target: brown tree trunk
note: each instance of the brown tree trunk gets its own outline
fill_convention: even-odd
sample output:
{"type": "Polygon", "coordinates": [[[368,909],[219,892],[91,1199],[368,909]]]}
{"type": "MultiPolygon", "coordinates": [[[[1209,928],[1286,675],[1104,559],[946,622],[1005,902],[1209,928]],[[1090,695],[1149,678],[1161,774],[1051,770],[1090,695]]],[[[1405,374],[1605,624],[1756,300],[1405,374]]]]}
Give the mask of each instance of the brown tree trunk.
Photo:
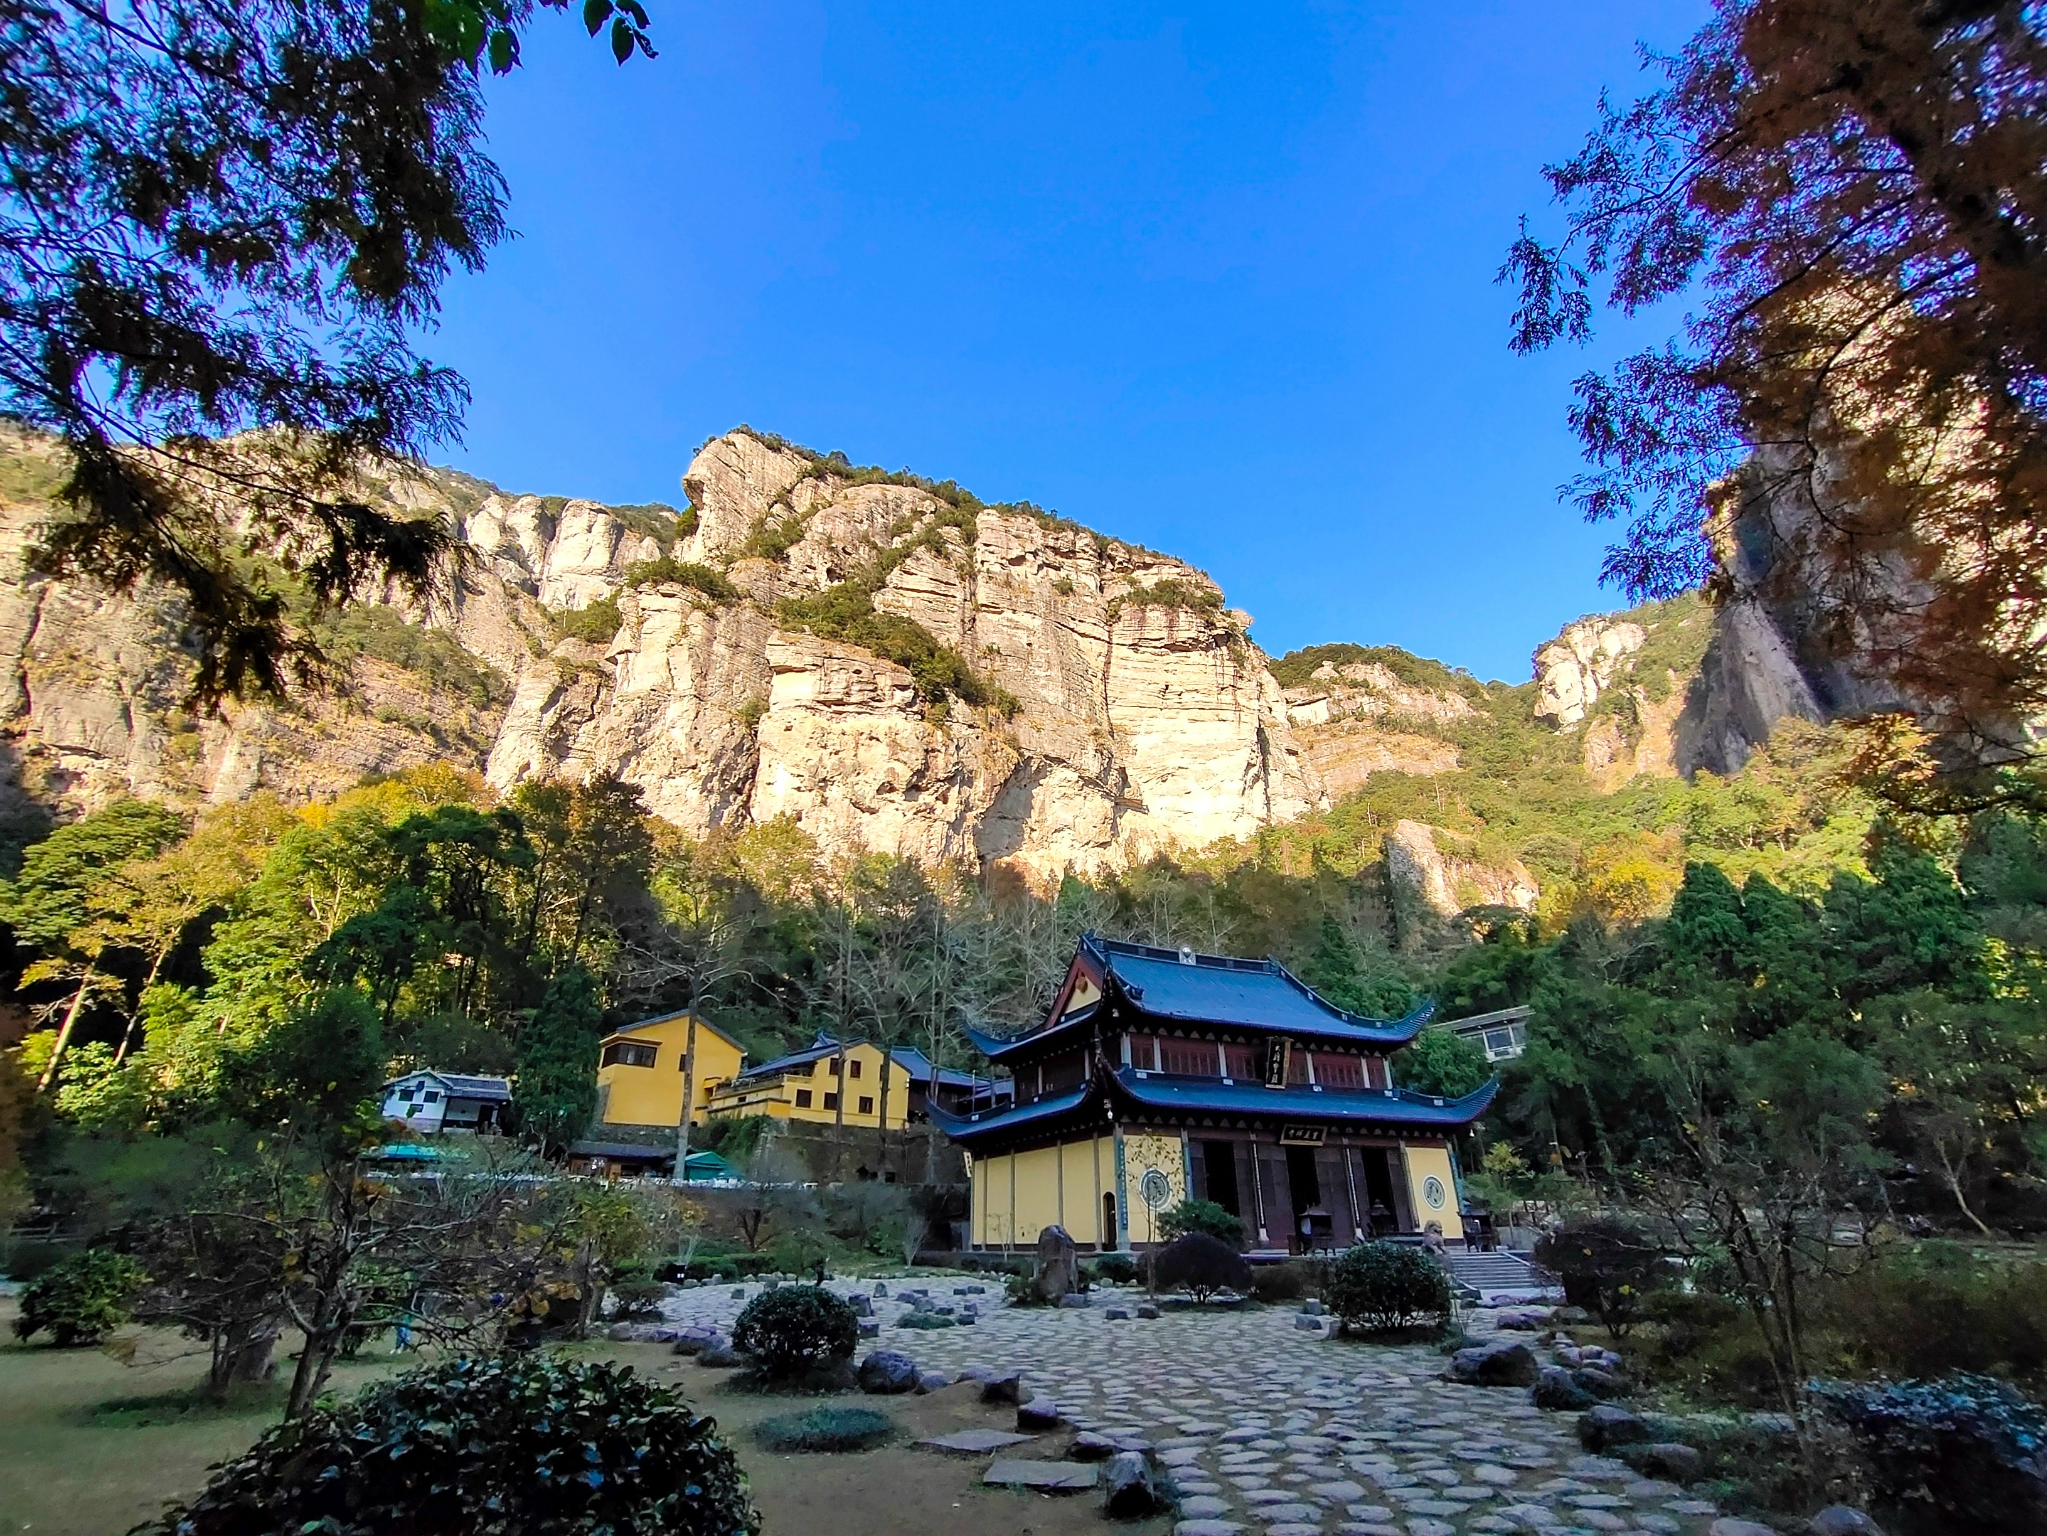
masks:
{"type": "Polygon", "coordinates": [[[687,1162],[694,1097],[698,1016],[694,1002],[691,1007],[686,1037],[683,1079],[683,1091],[677,1138],[676,1159],[671,1182],[676,1186],[687,1184],[687,1162]]]}
{"type": "Polygon", "coordinates": [[[95,972],[94,964],[88,963],[80,980],[78,989],[68,1009],[54,1045],[51,1056],[37,1084],[38,1094],[47,1090],[53,1081],[89,991],[95,972]]]}

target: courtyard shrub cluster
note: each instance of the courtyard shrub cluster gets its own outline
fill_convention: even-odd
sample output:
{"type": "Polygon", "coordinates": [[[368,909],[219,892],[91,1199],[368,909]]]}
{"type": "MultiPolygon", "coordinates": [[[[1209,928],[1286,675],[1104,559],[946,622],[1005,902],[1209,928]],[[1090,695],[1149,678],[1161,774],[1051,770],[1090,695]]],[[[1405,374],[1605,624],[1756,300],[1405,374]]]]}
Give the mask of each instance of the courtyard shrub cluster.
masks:
{"type": "Polygon", "coordinates": [[[711,1419],[692,1414],[673,1392],[621,1366],[534,1355],[457,1360],[381,1383],[342,1408],[321,1409],[268,1431],[250,1450],[221,1466],[197,1498],[137,1532],[137,1536],[487,1536],[607,1536],[626,1531],[672,1536],[757,1536],[761,1525],[740,1466],[711,1419]]]}
{"type": "Polygon", "coordinates": [[[782,1286],[751,1299],[738,1315],[732,1334],[734,1348],[752,1357],[762,1375],[772,1379],[789,1379],[849,1361],[858,1345],[858,1318],[850,1303],[820,1286],[782,1286]]]}
{"type": "Polygon", "coordinates": [[[1451,1292],[1448,1274],[1431,1256],[1415,1246],[1388,1242],[1367,1242],[1354,1246],[1329,1263],[1323,1299],[1348,1330],[1370,1333],[1441,1324],[1450,1314],[1451,1292]]]}
{"type": "Polygon", "coordinates": [[[1925,1536],[1964,1530],[1994,1531],[2031,1536],[2047,1531],[2047,1413],[2005,1381],[1958,1373],[1935,1381],[1824,1384],[1814,1389],[1820,1404],[1857,1437],[1872,1488],[1891,1528],[1925,1536]]]}
{"type": "Polygon", "coordinates": [[[754,1427],[754,1439],[764,1449],[778,1453],[805,1452],[836,1453],[862,1451],[888,1441],[896,1434],[896,1423],[886,1415],[871,1408],[852,1406],[820,1406],[803,1412],[776,1416],[761,1421],[754,1427]]]}

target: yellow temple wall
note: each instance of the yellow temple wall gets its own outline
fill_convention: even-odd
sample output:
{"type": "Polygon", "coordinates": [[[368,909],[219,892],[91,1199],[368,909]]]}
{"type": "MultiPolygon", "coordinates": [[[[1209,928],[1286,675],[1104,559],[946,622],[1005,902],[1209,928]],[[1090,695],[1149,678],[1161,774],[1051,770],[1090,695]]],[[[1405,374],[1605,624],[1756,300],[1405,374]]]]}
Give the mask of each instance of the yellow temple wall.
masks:
{"type": "Polygon", "coordinates": [[[1419,1225],[1424,1229],[1432,1221],[1440,1224],[1444,1238],[1449,1241],[1461,1240],[1463,1231],[1450,1155],[1446,1148],[1439,1146],[1417,1146],[1409,1144],[1404,1147],[1411,1205],[1419,1225]]]}
{"type": "Polygon", "coordinates": [[[1113,1186],[1113,1142],[1099,1138],[1094,1140],[1066,1144],[1057,1149],[1061,1159],[1061,1186],[1063,1193],[1063,1226],[1076,1243],[1094,1243],[1100,1246],[1113,1241],[1113,1233],[1105,1239],[1103,1232],[1101,1197],[1103,1191],[1113,1186]]]}

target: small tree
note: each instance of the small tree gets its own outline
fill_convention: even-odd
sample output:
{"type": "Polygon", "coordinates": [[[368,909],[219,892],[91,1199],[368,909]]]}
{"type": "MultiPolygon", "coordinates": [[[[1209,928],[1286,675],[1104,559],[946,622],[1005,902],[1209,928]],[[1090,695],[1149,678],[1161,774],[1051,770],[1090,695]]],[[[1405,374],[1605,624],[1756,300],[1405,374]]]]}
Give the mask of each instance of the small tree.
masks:
{"type": "Polygon", "coordinates": [[[1242,1249],[1246,1234],[1245,1224],[1217,1202],[1189,1198],[1159,1215],[1158,1228],[1169,1240],[1190,1233],[1204,1233],[1238,1250],[1242,1249]]]}
{"type": "Polygon", "coordinates": [[[1638,1318],[1644,1296],[1669,1281],[1666,1250],[1643,1229],[1619,1217],[1603,1216],[1576,1219],[1539,1239],[1534,1252],[1536,1264],[1560,1276],[1568,1303],[1596,1312],[1612,1337],[1623,1338],[1638,1318]]]}
{"type": "Polygon", "coordinates": [[[1154,1288],[1166,1291],[1185,1289],[1193,1294],[1197,1302],[1205,1303],[1223,1289],[1245,1294],[1251,1285],[1250,1266],[1236,1250],[1219,1238],[1203,1232],[1190,1232],[1174,1239],[1150,1256],[1150,1271],[1154,1288]]]}
{"type": "Polygon", "coordinates": [[[765,1141],[757,1147],[744,1164],[745,1187],[733,1214],[749,1252],[758,1252],[775,1226],[818,1220],[817,1201],[805,1181],[805,1169],[793,1155],[765,1141]]]}
{"type": "Polygon", "coordinates": [[[524,1130],[540,1139],[551,1155],[581,1134],[597,1110],[596,1071],[602,1016],[595,980],[584,967],[570,964],[549,981],[540,1003],[520,1035],[513,1102],[524,1130]]]}

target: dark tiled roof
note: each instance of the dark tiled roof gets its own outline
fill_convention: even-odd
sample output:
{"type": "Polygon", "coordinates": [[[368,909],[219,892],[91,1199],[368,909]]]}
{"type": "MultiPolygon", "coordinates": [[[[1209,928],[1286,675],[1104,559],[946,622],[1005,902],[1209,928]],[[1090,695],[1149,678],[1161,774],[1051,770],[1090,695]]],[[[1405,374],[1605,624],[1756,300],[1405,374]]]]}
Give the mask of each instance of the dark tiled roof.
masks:
{"type": "Polygon", "coordinates": [[[501,1077],[446,1073],[429,1069],[423,1069],[390,1080],[384,1085],[387,1089],[400,1083],[423,1077],[432,1077],[444,1085],[451,1097],[501,1102],[510,1101],[512,1089],[511,1080],[501,1077]]]}
{"type": "Polygon", "coordinates": [[[645,1144],[592,1141],[571,1142],[567,1150],[569,1155],[583,1157],[601,1157],[617,1161],[673,1162],[675,1151],[673,1145],[665,1149],[645,1144]]]}
{"type": "Polygon", "coordinates": [[[1139,1104],[1154,1108],[1251,1114],[1294,1120],[1352,1123],[1376,1123],[1454,1128],[1469,1124],[1485,1112],[1499,1089],[1498,1078],[1461,1098],[1444,1098],[1401,1090],[1348,1090],[1318,1089],[1302,1085],[1273,1089],[1254,1084],[1165,1075],[1121,1067],[1114,1075],[1117,1089],[1139,1104]]]}
{"type": "Polygon", "coordinates": [[[1011,1108],[992,1109],[956,1117],[934,1104],[927,1110],[931,1120],[952,1139],[969,1143],[996,1130],[1006,1131],[1058,1118],[1080,1108],[1094,1093],[1093,1085],[1084,1083],[1079,1088],[1011,1108]]]}
{"type": "MultiPolygon", "coordinates": [[[[641,1020],[622,1026],[604,1038],[608,1040],[629,1035],[657,1024],[688,1017],[687,1009],[641,1020]]],[[[734,1048],[746,1054],[744,1044],[700,1014],[697,1017],[698,1028],[714,1034],[734,1048]]]]}
{"type": "Polygon", "coordinates": [[[1153,1016],[1393,1047],[1414,1039],[1433,1013],[1434,1002],[1426,1002],[1399,1020],[1368,1019],[1333,1006],[1275,961],[1180,953],[1155,947],[1107,941],[1089,933],[1081,940],[1134,1005],[1153,1016]]]}

